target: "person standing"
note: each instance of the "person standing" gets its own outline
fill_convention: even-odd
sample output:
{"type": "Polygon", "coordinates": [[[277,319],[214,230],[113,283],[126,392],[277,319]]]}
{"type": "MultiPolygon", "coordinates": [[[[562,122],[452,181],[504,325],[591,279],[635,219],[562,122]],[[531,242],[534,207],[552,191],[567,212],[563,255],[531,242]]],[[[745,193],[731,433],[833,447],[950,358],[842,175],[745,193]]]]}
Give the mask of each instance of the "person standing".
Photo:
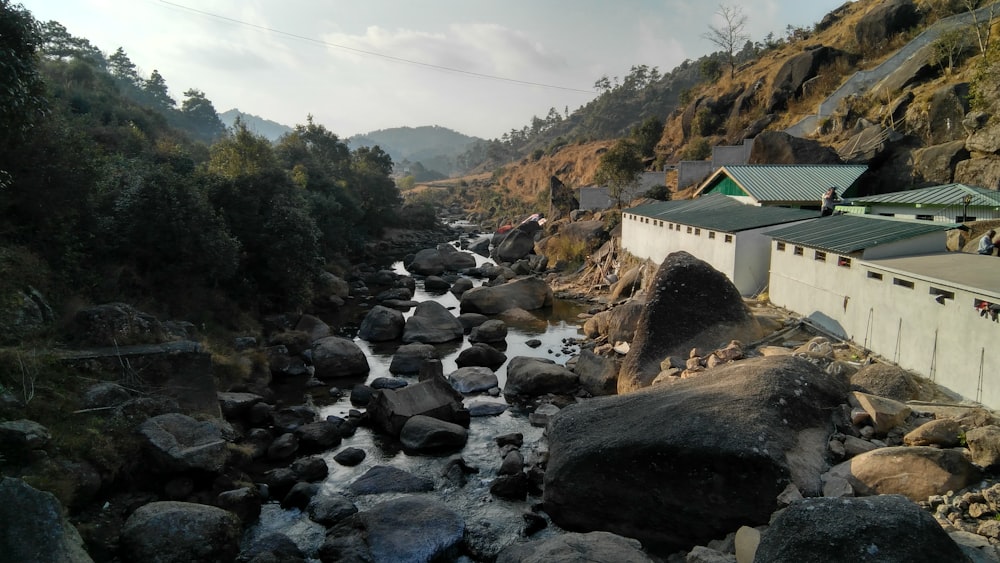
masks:
{"type": "Polygon", "coordinates": [[[827,216],[832,215],[835,209],[836,202],[841,201],[836,192],[836,186],[832,186],[824,193],[821,199],[821,216],[827,216]]]}
{"type": "Polygon", "coordinates": [[[981,237],[978,246],[977,253],[983,255],[992,255],[995,248],[993,238],[996,233],[992,228],[988,232],[981,237]]]}

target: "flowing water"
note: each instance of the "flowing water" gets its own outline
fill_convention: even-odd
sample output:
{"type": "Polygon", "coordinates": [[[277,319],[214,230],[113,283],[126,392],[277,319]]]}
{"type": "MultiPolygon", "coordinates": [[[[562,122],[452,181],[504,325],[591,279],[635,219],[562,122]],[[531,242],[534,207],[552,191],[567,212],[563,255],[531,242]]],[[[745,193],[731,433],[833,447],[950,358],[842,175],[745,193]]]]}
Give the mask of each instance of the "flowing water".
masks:
{"type": "MultiPolygon", "coordinates": [[[[497,416],[472,418],[468,441],[462,451],[442,456],[407,454],[395,439],[361,428],[351,437],[345,438],[341,446],[322,455],[331,469],[321,488],[333,492],[345,492],[349,484],[376,465],[392,466],[435,481],[435,490],[430,493],[463,516],[468,531],[467,538],[473,552],[494,555],[504,546],[517,540],[525,524],[523,517],[540,498],[529,496],[526,502],[509,501],[493,497],[488,489],[502,461],[495,437],[520,432],[524,437],[523,454],[526,461],[546,450],[542,428],[530,425],[526,408],[508,404],[508,410],[497,416]],[[469,466],[479,469],[462,485],[444,479],[441,471],[455,454],[461,456],[469,466]],[[368,454],[362,463],[353,467],[341,466],[333,460],[335,454],[347,446],[363,449],[368,454]]],[[[508,323],[507,347],[504,351],[508,358],[526,356],[547,358],[563,365],[579,351],[574,341],[581,337],[579,315],[586,307],[579,303],[557,300],[550,310],[536,311],[538,322],[508,323]],[[526,343],[537,339],[542,345],[533,348],[526,343]]],[[[314,556],[323,541],[325,529],[297,509],[284,510],[276,502],[264,505],[259,523],[248,530],[244,544],[270,532],[280,532],[292,538],[308,556],[314,556]]],[[[399,344],[370,343],[356,338],[356,342],[368,356],[370,371],[365,382],[370,383],[377,377],[391,377],[389,366],[395,349],[399,344]]],[[[465,340],[437,346],[446,376],[457,368],[455,359],[470,343],[465,340]]],[[[422,281],[418,280],[413,301],[435,300],[458,314],[459,301],[452,293],[432,294],[423,289],[422,281]]],[[[346,418],[352,406],[345,396],[337,402],[320,407],[321,418],[331,415],[346,418]]],[[[361,510],[401,495],[383,494],[351,498],[361,510]]],[[[465,404],[475,401],[488,401],[507,404],[503,398],[480,394],[466,397],[465,404]]],[[[539,539],[561,532],[551,524],[531,537],[539,539]]],[[[506,382],[506,363],[496,371],[501,390],[506,382]]],[[[395,263],[392,269],[405,274],[401,263],[395,263]]],[[[457,560],[472,561],[468,556],[462,556],[457,560]]],[[[480,264],[485,260],[477,255],[480,264]]]]}

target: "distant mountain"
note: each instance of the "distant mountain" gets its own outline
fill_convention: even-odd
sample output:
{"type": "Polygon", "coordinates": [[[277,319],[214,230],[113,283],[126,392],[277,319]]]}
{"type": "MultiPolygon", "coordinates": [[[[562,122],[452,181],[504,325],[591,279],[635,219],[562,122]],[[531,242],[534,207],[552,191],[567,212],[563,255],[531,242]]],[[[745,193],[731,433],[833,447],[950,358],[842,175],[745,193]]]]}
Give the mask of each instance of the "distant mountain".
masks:
{"type": "Polygon", "coordinates": [[[364,146],[378,146],[392,157],[394,163],[403,166],[407,163],[420,163],[425,169],[437,171],[449,176],[457,171],[456,157],[466,151],[473,144],[482,139],[465,135],[444,127],[436,126],[422,126],[420,127],[404,127],[379,130],[350,137],[347,141],[352,150],[364,146]]]}
{"type": "Polygon", "coordinates": [[[255,115],[244,113],[234,108],[227,111],[219,115],[221,121],[225,124],[227,128],[231,128],[238,117],[246,124],[249,130],[258,134],[272,141],[275,141],[285,134],[293,131],[293,128],[255,115]]]}

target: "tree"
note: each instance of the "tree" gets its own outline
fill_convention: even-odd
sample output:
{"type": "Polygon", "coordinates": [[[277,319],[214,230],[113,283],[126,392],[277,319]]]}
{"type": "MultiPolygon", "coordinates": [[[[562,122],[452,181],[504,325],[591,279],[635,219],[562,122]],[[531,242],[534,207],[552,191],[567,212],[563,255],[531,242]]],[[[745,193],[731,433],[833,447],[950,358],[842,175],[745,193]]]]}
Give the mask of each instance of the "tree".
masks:
{"type": "MultiPolygon", "coordinates": [[[[33,122],[44,114],[45,103],[43,96],[44,86],[36,65],[36,54],[41,41],[38,25],[29,12],[19,5],[12,5],[9,0],[0,0],[0,85],[0,130],[5,132],[0,141],[0,152],[6,153],[7,143],[18,143],[30,129],[33,122]]],[[[4,162],[0,161],[0,188],[5,184],[4,162]]]]}
{"type": "Polygon", "coordinates": [[[143,89],[153,102],[163,108],[173,108],[177,102],[169,96],[166,81],[158,71],[154,69],[150,77],[143,85],[143,89]]]}
{"type": "Polygon", "coordinates": [[[136,66],[130,59],[124,51],[122,47],[119,47],[108,59],[110,73],[117,79],[129,85],[137,88],[141,88],[143,81],[138,74],[136,66]]]}
{"type": "Polygon", "coordinates": [[[620,139],[601,156],[595,175],[594,180],[599,184],[607,186],[611,197],[615,200],[617,209],[622,207],[623,198],[627,196],[630,188],[634,188],[638,183],[640,176],[644,170],[641,153],[637,144],[629,139],[620,139]]]}
{"type": "Polygon", "coordinates": [[[42,41],[41,52],[48,58],[58,60],[68,60],[75,59],[87,61],[102,69],[106,69],[107,63],[102,52],[87,39],[75,37],[61,24],[55,21],[49,21],[42,24],[40,28],[42,41]]]}
{"type": "Polygon", "coordinates": [[[223,139],[212,145],[210,152],[210,160],[208,164],[208,170],[212,173],[222,177],[231,179],[247,176],[257,175],[265,171],[277,169],[277,161],[270,143],[267,139],[250,131],[242,120],[237,119],[233,127],[233,131],[223,139]]]}
{"type": "Polygon", "coordinates": [[[181,104],[181,113],[188,125],[187,129],[191,132],[200,140],[210,142],[224,135],[226,130],[211,101],[206,98],[204,92],[196,89],[190,89],[183,93],[186,98],[181,104]]]}
{"type": "Polygon", "coordinates": [[[745,33],[747,18],[739,6],[720,4],[718,9],[715,13],[721,21],[721,25],[717,26],[709,25],[709,31],[701,36],[720,48],[727,58],[731,77],[735,75],[736,55],[739,48],[749,39],[749,35],[745,33]]]}
{"type": "Polygon", "coordinates": [[[994,2],[990,5],[986,15],[985,21],[981,20],[977,10],[982,0],[963,0],[964,5],[973,18],[973,25],[981,54],[985,56],[989,51],[992,28],[994,21],[1000,14],[1000,5],[994,2]]]}
{"type": "Polygon", "coordinates": [[[966,49],[969,45],[967,30],[960,28],[956,28],[944,32],[933,42],[931,46],[935,63],[945,71],[950,73],[953,69],[957,59],[966,49]]]}
{"type": "Polygon", "coordinates": [[[636,143],[642,157],[653,157],[655,148],[661,137],[664,129],[664,121],[656,116],[650,116],[639,125],[632,130],[631,137],[636,143]]]}

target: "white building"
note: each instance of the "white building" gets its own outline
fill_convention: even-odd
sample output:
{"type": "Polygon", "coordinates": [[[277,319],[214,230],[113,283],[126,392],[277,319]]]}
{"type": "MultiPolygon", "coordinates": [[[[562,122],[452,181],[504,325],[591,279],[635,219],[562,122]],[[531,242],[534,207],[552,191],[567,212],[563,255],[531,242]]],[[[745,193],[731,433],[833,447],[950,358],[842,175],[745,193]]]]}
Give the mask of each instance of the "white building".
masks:
{"type": "Polygon", "coordinates": [[[728,165],[720,168],[713,173],[696,189],[695,196],[714,193],[727,195],[749,205],[791,207],[819,210],[823,193],[832,186],[837,188],[838,196],[842,198],[854,195],[858,179],[868,170],[866,165],[728,165]]]}
{"type": "Polygon", "coordinates": [[[944,252],[946,230],[956,225],[940,222],[912,221],[845,215],[773,230],[769,295],[771,302],[802,315],[831,332],[848,339],[905,368],[910,369],[967,398],[1000,409],[1000,381],[993,376],[1000,370],[1000,354],[994,349],[1000,340],[1000,326],[987,311],[982,317],[980,307],[1000,302],[1000,261],[996,257],[944,252]]]}
{"type": "Polygon", "coordinates": [[[852,198],[849,202],[837,206],[838,210],[850,213],[867,214],[934,221],[953,222],[964,222],[1000,218],[1000,192],[984,188],[953,183],[924,188],[852,198]]]}
{"type": "Polygon", "coordinates": [[[621,247],[635,256],[660,263],[672,252],[683,250],[708,263],[729,277],[742,295],[755,295],[767,286],[771,239],[763,233],[779,225],[817,219],[817,212],[777,207],[767,208],[745,205],[728,196],[713,194],[698,199],[660,202],[628,209],[623,214],[621,247]]]}

